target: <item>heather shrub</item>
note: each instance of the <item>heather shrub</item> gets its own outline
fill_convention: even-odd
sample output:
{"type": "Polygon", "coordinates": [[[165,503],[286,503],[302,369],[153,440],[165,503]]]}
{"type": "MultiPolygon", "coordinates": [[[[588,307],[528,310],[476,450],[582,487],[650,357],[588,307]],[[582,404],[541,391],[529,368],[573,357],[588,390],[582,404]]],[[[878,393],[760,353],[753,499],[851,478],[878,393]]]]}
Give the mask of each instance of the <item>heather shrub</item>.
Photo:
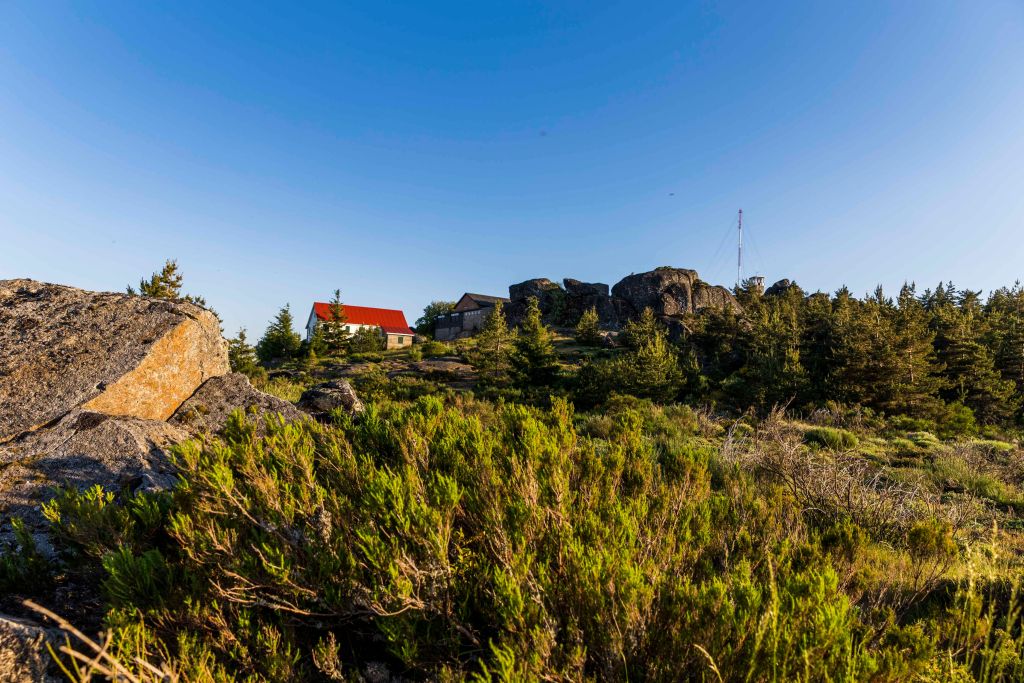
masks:
{"type": "Polygon", "coordinates": [[[711,677],[780,680],[858,679],[881,666],[862,638],[856,611],[842,593],[828,556],[792,534],[792,513],[783,500],[763,500],[746,474],[723,468],[715,485],[709,471],[715,448],[692,434],[694,423],[687,411],[652,412],[636,405],[620,410],[602,439],[577,433],[572,406],[555,398],[549,411],[508,404],[490,407],[463,398],[457,407],[431,395],[406,405],[380,400],[358,421],[326,425],[269,421],[264,438],[238,413],[222,439],[185,443],[174,450],[183,478],[168,507],[94,493],[64,494],[51,510],[64,543],[100,557],[115,649],[123,657],[168,657],[182,670],[229,673],[252,680],[316,679],[334,671],[357,676],[371,662],[426,678],[580,679],[705,680],[711,677]],[[643,425],[652,422],[682,430],[662,442],[643,425]]]}
{"type": "Polygon", "coordinates": [[[803,437],[805,443],[819,446],[832,450],[849,450],[857,447],[859,441],[856,435],[849,431],[843,429],[826,427],[818,427],[806,430],[803,437]]]}

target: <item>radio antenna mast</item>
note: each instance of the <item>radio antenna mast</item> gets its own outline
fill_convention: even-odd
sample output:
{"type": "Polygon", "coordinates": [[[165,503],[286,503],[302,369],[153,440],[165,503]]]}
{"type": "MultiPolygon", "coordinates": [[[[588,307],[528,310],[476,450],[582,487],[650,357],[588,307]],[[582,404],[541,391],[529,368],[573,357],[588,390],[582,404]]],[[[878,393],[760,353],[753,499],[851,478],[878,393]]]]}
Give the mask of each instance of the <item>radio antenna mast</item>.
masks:
{"type": "Polygon", "coordinates": [[[739,209],[738,216],[738,239],[737,262],[737,273],[736,284],[737,288],[741,285],[742,279],[742,261],[743,239],[743,213],[742,209],[739,209]]]}

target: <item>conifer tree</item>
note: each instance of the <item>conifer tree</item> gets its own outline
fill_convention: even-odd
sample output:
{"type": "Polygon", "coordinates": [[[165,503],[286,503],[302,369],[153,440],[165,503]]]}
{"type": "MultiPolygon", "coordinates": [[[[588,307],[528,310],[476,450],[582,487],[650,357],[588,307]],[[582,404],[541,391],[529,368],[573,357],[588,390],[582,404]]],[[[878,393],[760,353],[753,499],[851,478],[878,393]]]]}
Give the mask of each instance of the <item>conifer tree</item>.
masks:
{"type": "Polygon", "coordinates": [[[345,328],[347,317],[341,300],[340,289],[336,289],[328,305],[329,319],[324,321],[317,325],[318,332],[322,328],[320,339],[322,346],[316,351],[338,355],[343,354],[346,349],[349,339],[349,335],[345,328]]]}
{"type": "Polygon", "coordinates": [[[543,386],[549,384],[554,378],[557,372],[558,366],[550,331],[543,323],[537,297],[529,297],[525,315],[515,342],[517,373],[520,381],[529,386],[543,386]]]}
{"type": "Polygon", "coordinates": [[[894,354],[893,374],[890,395],[878,407],[889,413],[925,416],[935,413],[938,406],[938,393],[943,384],[941,377],[942,368],[937,362],[934,347],[935,334],[929,328],[929,315],[917,297],[913,285],[903,285],[893,316],[891,348],[894,354]]]}
{"type": "Polygon", "coordinates": [[[585,310],[575,328],[575,337],[577,342],[583,345],[590,346],[600,345],[601,337],[599,326],[599,318],[595,306],[585,310]]]}
{"type": "Polygon", "coordinates": [[[351,353],[369,353],[382,351],[385,343],[379,328],[371,327],[361,327],[348,339],[348,348],[351,353]]]}
{"type": "Polygon", "coordinates": [[[652,309],[648,306],[641,314],[640,319],[628,321],[624,327],[621,336],[621,340],[626,347],[633,350],[638,350],[657,336],[662,333],[663,327],[656,318],[652,309]]]}
{"type": "Polygon", "coordinates": [[[246,332],[245,328],[241,328],[235,338],[228,340],[228,351],[229,363],[231,371],[245,374],[251,377],[259,371],[255,348],[248,344],[246,332]]]}
{"type": "Polygon", "coordinates": [[[1002,288],[994,292],[986,305],[986,314],[989,320],[989,346],[994,352],[996,368],[1003,378],[1014,382],[1018,401],[1024,396],[1024,289],[1018,281],[1012,289],[1002,288]]]}
{"type": "Polygon", "coordinates": [[[206,301],[202,297],[190,295],[182,295],[183,277],[179,271],[176,260],[168,258],[160,272],[154,272],[148,280],[141,278],[138,291],[129,285],[126,289],[127,293],[131,295],[176,300],[181,300],[201,306],[206,307],[206,301]]]}
{"type": "Polygon", "coordinates": [[[258,358],[265,364],[278,360],[291,360],[297,356],[301,347],[301,338],[293,329],[294,320],[290,310],[290,305],[286,304],[279,311],[257,344],[256,350],[258,358]]]}
{"type": "Polygon", "coordinates": [[[944,366],[943,376],[947,382],[942,396],[949,402],[960,402],[972,410],[980,422],[992,423],[1007,419],[1016,411],[1018,404],[1014,396],[1016,388],[1012,381],[1004,380],[996,368],[994,353],[981,342],[985,336],[984,323],[977,293],[969,291],[957,292],[950,284],[945,291],[947,299],[942,305],[936,307],[933,326],[937,329],[936,346],[939,359],[944,366]]]}
{"type": "Polygon", "coordinates": [[[498,301],[495,305],[491,313],[486,319],[477,336],[477,344],[473,359],[474,364],[480,371],[482,379],[495,383],[499,383],[507,379],[512,356],[515,333],[508,328],[502,302],[498,301]]]}
{"type": "Polygon", "coordinates": [[[639,347],[619,360],[619,374],[627,391],[637,396],[650,398],[661,401],[672,401],[678,396],[683,380],[683,373],[677,356],[668,341],[666,333],[659,332],[639,347]]]}
{"type": "Polygon", "coordinates": [[[667,330],[655,318],[650,308],[644,310],[639,321],[627,323],[625,334],[630,351],[613,362],[609,379],[616,386],[608,387],[637,396],[663,401],[675,400],[681,390],[684,378],[676,351],[668,341],[667,330]]]}
{"type": "Polygon", "coordinates": [[[805,373],[800,361],[800,332],[798,310],[800,299],[792,297],[773,297],[763,300],[763,305],[757,306],[752,313],[749,333],[745,337],[745,365],[730,384],[731,394],[741,397],[741,402],[765,408],[784,403],[797,398],[805,382],[805,373]]]}

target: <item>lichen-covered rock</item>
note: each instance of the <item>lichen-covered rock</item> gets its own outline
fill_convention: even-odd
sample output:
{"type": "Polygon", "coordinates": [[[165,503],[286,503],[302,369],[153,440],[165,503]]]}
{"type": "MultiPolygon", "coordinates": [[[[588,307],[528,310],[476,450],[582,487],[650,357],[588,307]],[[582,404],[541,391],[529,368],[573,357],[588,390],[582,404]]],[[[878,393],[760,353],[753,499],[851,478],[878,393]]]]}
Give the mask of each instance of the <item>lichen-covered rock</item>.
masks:
{"type": "Polygon", "coordinates": [[[0,446],[0,517],[18,515],[33,525],[42,525],[39,503],[47,501],[58,487],[70,486],[81,489],[97,484],[108,490],[158,490],[173,486],[175,478],[165,450],[171,445],[187,439],[189,435],[178,427],[164,422],[119,416],[75,409],[51,426],[29,433],[0,446]]]}
{"type": "MultiPolygon", "coordinates": [[[[215,433],[223,429],[231,413],[238,409],[257,415],[278,414],[288,422],[306,417],[291,403],[253,388],[246,376],[239,373],[231,373],[208,380],[189,398],[182,404],[170,419],[170,423],[195,434],[206,432],[215,433]]],[[[258,426],[262,430],[262,419],[258,426]]]]}
{"type": "Polygon", "coordinates": [[[55,683],[60,680],[46,646],[49,641],[55,648],[62,643],[62,632],[57,629],[49,629],[26,620],[0,614],[0,680],[9,683],[55,683]]]}
{"type": "Polygon", "coordinates": [[[165,421],[204,381],[229,371],[226,348],[215,314],[189,303],[110,293],[96,293],[65,286],[23,279],[0,281],[0,443],[57,420],[79,407],[92,412],[165,421]]]}
{"type": "Polygon", "coordinates": [[[726,288],[707,284],[700,280],[697,271],[668,267],[661,267],[652,271],[631,275],[624,278],[612,288],[613,297],[621,301],[617,306],[630,317],[636,317],[649,307],[660,319],[676,318],[710,308],[732,308],[738,311],[739,305],[726,288]]]}
{"type": "Polygon", "coordinates": [[[354,389],[348,381],[339,379],[317,385],[308,389],[302,394],[298,403],[298,407],[312,414],[325,414],[340,408],[352,416],[364,412],[364,406],[354,389]]]}

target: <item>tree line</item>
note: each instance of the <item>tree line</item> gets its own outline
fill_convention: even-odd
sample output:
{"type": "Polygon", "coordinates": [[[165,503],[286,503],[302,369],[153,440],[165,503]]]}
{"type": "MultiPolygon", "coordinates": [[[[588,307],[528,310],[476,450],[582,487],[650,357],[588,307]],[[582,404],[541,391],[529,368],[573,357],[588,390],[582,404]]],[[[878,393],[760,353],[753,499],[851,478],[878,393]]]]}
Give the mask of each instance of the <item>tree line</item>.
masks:
{"type": "MultiPolygon", "coordinates": [[[[679,333],[670,342],[668,329],[649,310],[620,330],[617,349],[552,373],[558,359],[535,301],[531,301],[519,330],[508,330],[500,304],[478,336],[474,360],[485,380],[500,385],[568,391],[581,405],[599,404],[613,394],[629,394],[658,400],[709,403],[741,411],[786,406],[797,409],[814,409],[830,402],[861,406],[883,413],[961,425],[966,433],[978,425],[1019,423],[1024,405],[1024,288],[1019,284],[994,291],[986,300],[976,290],[960,289],[950,283],[919,293],[913,284],[904,285],[896,297],[888,297],[881,288],[860,299],[844,287],[833,294],[805,294],[796,284],[766,295],[749,281],[734,291],[743,312],[724,308],[686,317],[679,333]]],[[[603,342],[595,310],[582,316],[574,333],[579,344],[595,346],[603,342]]]]}

